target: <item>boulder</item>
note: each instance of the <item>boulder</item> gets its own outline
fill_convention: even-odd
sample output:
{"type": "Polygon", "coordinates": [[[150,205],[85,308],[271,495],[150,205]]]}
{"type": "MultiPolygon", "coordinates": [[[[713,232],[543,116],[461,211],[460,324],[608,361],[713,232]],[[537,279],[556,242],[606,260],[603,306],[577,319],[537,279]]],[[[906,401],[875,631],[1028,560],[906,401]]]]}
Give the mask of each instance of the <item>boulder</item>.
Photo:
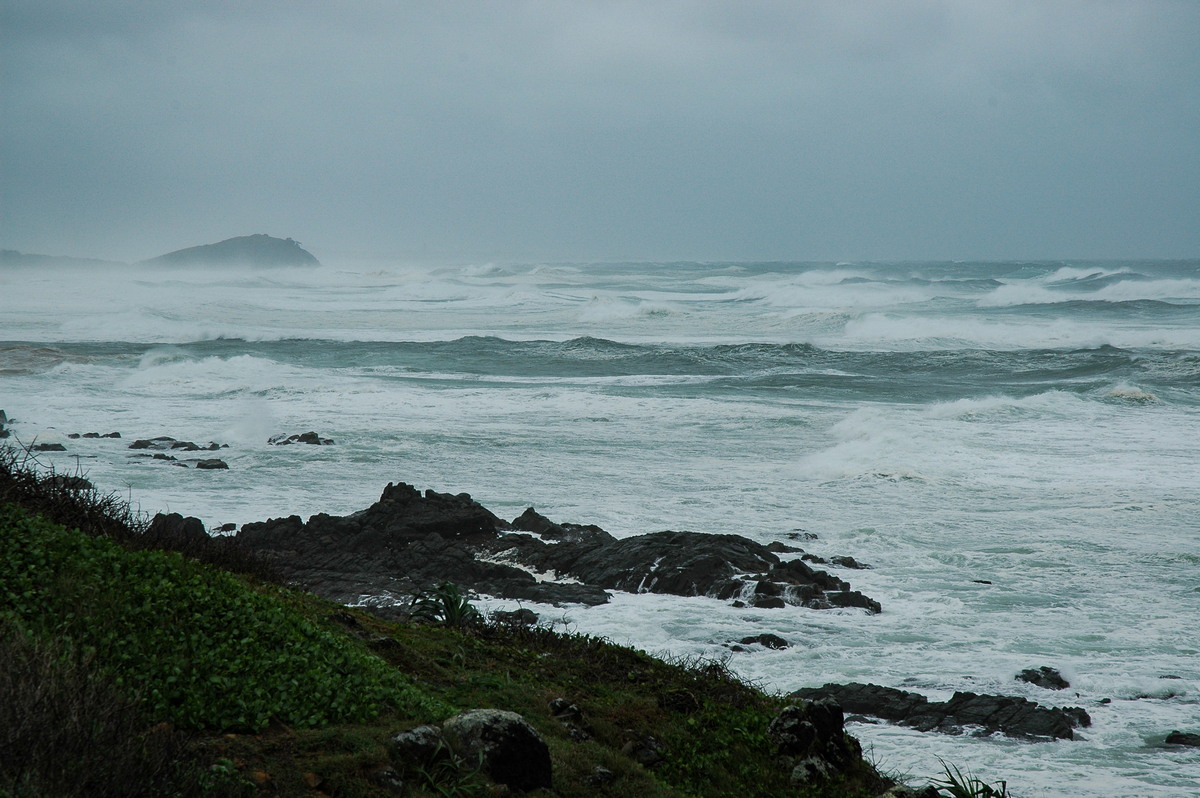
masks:
{"type": "Polygon", "coordinates": [[[194,468],[201,469],[213,470],[224,469],[228,469],[229,467],[225,461],[217,458],[210,459],[205,459],[197,461],[194,468]]]}
{"type": "Polygon", "coordinates": [[[793,692],[790,697],[813,699],[827,697],[836,699],[846,711],[890,720],[919,730],[961,734],[967,726],[981,727],[983,734],[1000,732],[1010,736],[1040,739],[1074,739],[1074,728],[1090,726],[1090,718],[1083,709],[1075,707],[1047,708],[1022,698],[957,692],[947,702],[931,702],[919,694],[870,684],[851,683],[843,685],[827,684],[819,688],[806,688],[793,692]]]}
{"type": "Polygon", "coordinates": [[[1036,685],[1047,689],[1060,690],[1068,688],[1070,684],[1057,669],[1045,666],[1026,669],[1016,675],[1015,679],[1036,685]]]}
{"type": "Polygon", "coordinates": [[[393,762],[403,769],[405,765],[427,765],[450,756],[450,750],[440,728],[432,725],[422,725],[397,734],[388,740],[386,747],[393,762]]]}
{"type": "Polygon", "coordinates": [[[552,786],[551,758],[546,743],[527,721],[517,713],[493,709],[475,709],[457,715],[445,721],[442,726],[442,733],[456,757],[468,763],[478,762],[481,771],[492,780],[516,790],[525,791],[552,786]]]}
{"type": "Polygon", "coordinates": [[[30,451],[43,452],[59,452],[66,451],[65,445],[58,443],[41,443],[39,444],[34,444],[28,448],[30,451]]]}

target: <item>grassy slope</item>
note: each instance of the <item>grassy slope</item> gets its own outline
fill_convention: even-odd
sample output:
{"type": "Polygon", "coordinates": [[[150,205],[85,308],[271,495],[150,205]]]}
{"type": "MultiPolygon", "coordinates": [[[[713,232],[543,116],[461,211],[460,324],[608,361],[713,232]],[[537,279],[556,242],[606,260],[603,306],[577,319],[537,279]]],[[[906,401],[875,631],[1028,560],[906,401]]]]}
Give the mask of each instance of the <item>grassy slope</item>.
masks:
{"type": "MultiPolygon", "coordinates": [[[[551,749],[555,787],[532,795],[755,796],[803,794],[788,786],[789,767],[766,738],[766,727],[784,702],[736,680],[718,663],[671,664],[597,638],[533,629],[482,626],[460,629],[392,623],[248,576],[235,575],[169,552],[133,551],[114,540],[139,531],[86,535],[20,509],[30,504],[70,525],[72,502],[95,505],[98,497],[60,492],[57,504],[24,499],[36,492],[36,477],[15,472],[11,458],[0,458],[0,543],[6,553],[0,581],[0,641],[29,640],[36,647],[68,646],[86,667],[88,683],[137,697],[139,716],[120,747],[146,747],[147,732],[163,722],[191,731],[171,756],[192,766],[176,791],[184,794],[253,794],[366,796],[398,794],[383,783],[388,767],[400,772],[409,795],[489,794],[478,774],[450,767],[429,774],[389,759],[386,740],[397,732],[469,708],[490,707],[518,711],[542,734],[551,749]],[[647,769],[622,750],[629,741],[653,736],[665,749],[664,761],[647,769]],[[554,717],[549,702],[562,697],[583,711],[570,725],[554,717]],[[598,767],[613,773],[605,785],[593,779],[598,767]]],[[[881,781],[863,761],[825,795],[875,795],[881,781]]],[[[22,794],[19,773],[0,766],[0,790],[22,794]]],[[[65,771],[79,754],[68,746],[47,760],[65,771]]]]}

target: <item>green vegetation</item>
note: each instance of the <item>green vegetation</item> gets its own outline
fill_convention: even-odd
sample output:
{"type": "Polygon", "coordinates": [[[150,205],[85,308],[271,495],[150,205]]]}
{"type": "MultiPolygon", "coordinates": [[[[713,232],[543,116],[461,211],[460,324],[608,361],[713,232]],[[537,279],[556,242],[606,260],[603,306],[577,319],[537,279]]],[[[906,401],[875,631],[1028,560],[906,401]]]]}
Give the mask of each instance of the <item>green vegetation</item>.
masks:
{"type": "Polygon", "coordinates": [[[1007,783],[1002,780],[998,789],[968,773],[964,774],[958,767],[943,762],[944,778],[934,781],[934,786],[947,798],[1008,798],[1007,783]]]}
{"type": "Polygon", "coordinates": [[[428,623],[395,623],[242,573],[232,573],[178,552],[149,550],[137,538],[140,528],[119,502],[84,491],[60,492],[57,506],[38,490],[59,491],[62,485],[0,457],[0,660],[15,663],[0,679],[0,796],[87,795],[198,795],[463,796],[495,794],[478,770],[452,761],[409,763],[392,761],[387,741],[397,733],[475,707],[501,708],[522,714],[549,744],[555,786],[530,795],[557,796],[875,796],[886,784],[865,761],[855,762],[835,781],[804,791],[790,785],[790,762],[776,754],[765,729],[787,702],[739,681],[720,662],[667,662],[599,638],[532,627],[486,624],[457,588],[446,584],[424,597],[428,623]]]}

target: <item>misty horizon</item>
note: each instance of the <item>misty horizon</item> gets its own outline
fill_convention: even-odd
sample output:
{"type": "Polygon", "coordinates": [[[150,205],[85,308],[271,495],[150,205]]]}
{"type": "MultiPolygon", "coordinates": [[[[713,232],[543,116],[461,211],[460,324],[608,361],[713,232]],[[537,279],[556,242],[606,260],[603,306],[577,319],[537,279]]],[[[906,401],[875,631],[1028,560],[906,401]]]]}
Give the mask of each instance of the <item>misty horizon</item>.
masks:
{"type": "Polygon", "coordinates": [[[0,249],[127,262],[254,232],[297,238],[322,259],[529,262],[648,261],[652,262],[1180,259],[1200,256],[1200,6],[1193,3],[964,2],[600,4],[515,3],[498,9],[470,4],[214,4],[191,8],[118,2],[87,10],[61,0],[34,4],[0,1],[0,249]]]}

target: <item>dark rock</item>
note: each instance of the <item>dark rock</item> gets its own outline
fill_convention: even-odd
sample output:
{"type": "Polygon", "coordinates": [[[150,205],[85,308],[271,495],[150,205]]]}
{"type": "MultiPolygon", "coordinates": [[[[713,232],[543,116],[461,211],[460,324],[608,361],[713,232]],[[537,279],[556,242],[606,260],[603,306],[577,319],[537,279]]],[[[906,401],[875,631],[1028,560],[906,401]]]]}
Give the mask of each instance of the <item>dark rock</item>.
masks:
{"type": "Polygon", "coordinates": [[[575,704],[563,698],[555,698],[550,701],[549,706],[551,713],[556,719],[566,721],[573,721],[577,722],[582,720],[582,710],[575,704]]]}
{"type": "MultiPolygon", "coordinates": [[[[373,506],[342,518],[319,513],[302,523],[298,517],[245,525],[237,536],[244,544],[269,556],[285,577],[316,593],[342,603],[360,603],[363,596],[410,596],[429,585],[449,581],[464,589],[508,599],[555,604],[602,604],[612,589],[743,600],[755,607],[783,607],[789,604],[811,607],[861,606],[878,611],[878,604],[848,589],[849,584],[797,561],[783,562],[764,546],[739,536],[666,531],[617,540],[598,526],[554,523],[530,508],[508,525],[465,494],[443,494],[390,483],[373,506]]],[[[384,600],[372,612],[384,612],[384,600]]]]}
{"type": "MultiPolygon", "coordinates": [[[[191,441],[180,441],[168,436],[162,436],[150,439],[137,439],[127,448],[135,450],[142,450],[149,449],[163,451],[177,450],[182,451],[214,451],[220,448],[227,448],[227,446],[211,442],[206,446],[202,447],[191,441]]],[[[113,433],[104,437],[120,437],[119,433],[113,433]]]]}
{"type": "Polygon", "coordinates": [[[66,451],[66,447],[62,444],[56,443],[42,443],[30,446],[30,451],[45,452],[55,451],[54,452],[66,451]]]}
{"type": "Polygon", "coordinates": [[[288,436],[282,435],[274,436],[268,439],[268,444],[275,445],[308,444],[311,445],[333,445],[334,441],[326,438],[322,438],[315,432],[310,431],[302,434],[295,434],[288,436]]]}
{"type": "Polygon", "coordinates": [[[228,469],[229,467],[227,463],[220,459],[215,458],[211,459],[206,459],[198,461],[195,466],[198,469],[207,469],[211,470],[218,469],[228,469]]]}
{"type": "Polygon", "coordinates": [[[120,439],[122,436],[120,432],[109,432],[111,433],[103,434],[101,437],[105,438],[120,439]]]}
{"type": "Polygon", "coordinates": [[[663,709],[682,714],[693,714],[701,709],[700,701],[693,692],[683,689],[674,689],[659,696],[658,703],[663,709]]]}
{"type": "Polygon", "coordinates": [[[392,767],[385,765],[380,765],[368,772],[367,777],[369,782],[392,794],[401,795],[405,793],[405,784],[399,773],[392,767]]]}
{"type": "Polygon", "coordinates": [[[414,764],[425,765],[450,757],[450,750],[440,728],[432,725],[422,725],[394,735],[387,743],[386,748],[394,763],[401,766],[414,764]]]}
{"type": "Polygon", "coordinates": [[[490,617],[494,622],[503,626],[514,627],[529,627],[537,624],[539,617],[535,612],[526,608],[521,608],[511,611],[504,611],[498,610],[491,613],[490,617]]]}
{"type": "Polygon", "coordinates": [[[799,786],[827,779],[858,760],[861,755],[861,749],[855,740],[844,733],[844,719],[842,707],[834,699],[802,700],[796,705],[786,707],[768,725],[767,736],[776,745],[779,754],[791,758],[795,763],[791,779],[793,784],[799,786]]]}
{"type": "Polygon", "coordinates": [[[443,723],[442,733],[457,757],[469,763],[478,762],[481,771],[494,781],[517,790],[529,790],[552,787],[551,759],[547,745],[537,732],[517,713],[493,709],[475,709],[456,715],[443,723]]]}
{"type": "Polygon", "coordinates": [[[782,553],[802,553],[803,549],[785,544],[780,541],[772,541],[765,546],[767,550],[777,554],[782,553]]]}
{"type": "Polygon", "coordinates": [[[825,593],[825,597],[833,606],[847,608],[863,608],[875,614],[882,612],[880,603],[857,591],[833,591],[825,593]]]}
{"type": "Polygon", "coordinates": [[[1046,689],[1061,690],[1070,687],[1069,683],[1058,670],[1044,665],[1036,669],[1032,668],[1021,671],[1014,679],[1027,682],[1046,689]]]}
{"type": "Polygon", "coordinates": [[[666,750],[664,746],[652,736],[638,736],[624,743],[621,753],[644,767],[652,769],[664,761],[666,750]]]}
{"type": "Polygon", "coordinates": [[[178,459],[176,457],[164,454],[165,453],[156,453],[151,455],[152,459],[167,461],[175,461],[178,459]]]}
{"type": "Polygon", "coordinates": [[[225,533],[232,532],[236,530],[237,528],[236,524],[232,523],[226,523],[217,527],[217,531],[225,533]]]}
{"type": "Polygon", "coordinates": [[[849,556],[832,556],[829,561],[832,564],[851,569],[861,570],[871,568],[871,566],[860,562],[849,556]]]}
{"type": "Polygon", "coordinates": [[[947,702],[929,702],[924,696],[892,688],[853,683],[844,685],[827,684],[820,688],[807,688],[794,692],[791,697],[813,698],[834,697],[847,711],[880,717],[925,731],[937,730],[948,733],[962,733],[964,726],[979,726],[987,733],[1001,732],[1011,736],[1038,738],[1075,739],[1073,729],[1090,725],[1090,718],[1084,710],[1075,707],[1047,708],[1022,698],[958,692],[947,702]]]}
{"type": "Polygon", "coordinates": [[[71,433],[66,436],[70,439],[78,439],[82,436],[78,433],[71,433]]]}
{"type": "Polygon", "coordinates": [[[972,581],[973,583],[987,585],[992,585],[993,583],[988,580],[983,580],[977,579],[972,581]]]}
{"type": "Polygon", "coordinates": [[[92,490],[94,487],[90,481],[81,476],[63,475],[57,474],[48,478],[48,483],[58,488],[74,491],[83,491],[92,490]]]}
{"type": "Polygon", "coordinates": [[[818,555],[806,553],[800,558],[806,562],[811,562],[817,564],[828,564],[828,560],[818,555]]]}
{"type": "Polygon", "coordinates": [[[589,785],[598,787],[607,785],[616,780],[616,774],[609,769],[602,766],[597,765],[588,776],[584,777],[584,781],[589,785]]]}
{"type": "Polygon", "coordinates": [[[1192,733],[1187,733],[1176,730],[1169,733],[1164,741],[1168,744],[1195,747],[1200,747],[1200,734],[1192,733]]]}
{"type": "Polygon", "coordinates": [[[595,544],[616,542],[615,538],[597,525],[583,525],[568,523],[559,524],[551,521],[538,513],[531,506],[520,516],[512,521],[513,529],[535,533],[544,539],[562,542],[595,544]]]}
{"type": "Polygon", "coordinates": [[[88,432],[90,433],[85,433],[81,436],[86,439],[97,439],[101,437],[99,433],[93,432],[88,432]]]}
{"type": "Polygon", "coordinates": [[[208,543],[210,539],[201,520],[194,517],[184,517],[178,513],[163,514],[158,512],[152,519],[145,533],[145,538],[161,548],[182,549],[208,543]]]}
{"type": "Polygon", "coordinates": [[[738,642],[744,645],[758,644],[770,649],[781,650],[790,647],[788,641],[778,635],[771,633],[763,633],[756,636],[748,636],[743,638],[738,642]]]}

